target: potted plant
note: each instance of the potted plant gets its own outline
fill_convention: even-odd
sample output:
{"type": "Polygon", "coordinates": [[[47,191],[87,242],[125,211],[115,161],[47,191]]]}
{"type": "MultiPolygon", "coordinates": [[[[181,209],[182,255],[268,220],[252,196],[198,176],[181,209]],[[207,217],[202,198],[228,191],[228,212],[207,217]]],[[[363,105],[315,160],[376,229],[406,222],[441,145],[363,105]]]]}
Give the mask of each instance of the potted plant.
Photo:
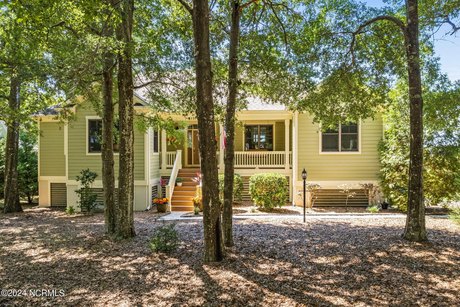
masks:
{"type": "Polygon", "coordinates": [[[157,212],[163,213],[167,212],[168,206],[168,198],[154,198],[153,203],[154,204],[157,206],[157,212]]]}
{"type": "Polygon", "coordinates": [[[200,212],[203,211],[203,206],[201,197],[197,196],[196,196],[192,199],[194,206],[194,208],[198,208],[200,212]]]}
{"type": "Polygon", "coordinates": [[[176,185],[178,186],[182,186],[183,182],[183,179],[181,177],[177,177],[176,180],[176,185]]]}

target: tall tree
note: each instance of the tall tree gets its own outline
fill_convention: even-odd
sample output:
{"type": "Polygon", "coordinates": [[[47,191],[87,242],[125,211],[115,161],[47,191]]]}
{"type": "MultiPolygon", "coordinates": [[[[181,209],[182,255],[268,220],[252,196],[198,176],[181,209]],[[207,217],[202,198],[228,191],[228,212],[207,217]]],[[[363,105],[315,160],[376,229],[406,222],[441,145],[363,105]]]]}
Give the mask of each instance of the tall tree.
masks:
{"type": "MultiPolygon", "coordinates": [[[[325,20],[333,30],[322,38],[332,40],[325,44],[329,48],[324,48],[324,59],[320,67],[324,72],[316,89],[309,94],[305,101],[311,101],[308,109],[321,120],[326,119],[328,124],[342,120],[356,120],[360,118],[372,117],[377,107],[388,102],[387,96],[389,89],[400,75],[408,79],[408,96],[410,112],[410,148],[407,217],[405,230],[403,236],[410,241],[423,241],[427,239],[425,224],[422,171],[423,167],[423,110],[421,65],[426,64],[431,48],[429,37],[434,26],[444,22],[455,25],[447,16],[457,17],[459,8],[454,1],[445,0],[423,2],[423,8],[420,10],[418,0],[406,0],[404,9],[396,5],[380,9],[366,8],[364,4],[358,4],[352,1],[340,1],[331,11],[332,13],[325,20]],[[425,53],[421,55],[419,46],[422,41],[425,53]],[[419,9],[423,14],[419,22],[419,9]],[[320,102],[323,107],[317,109],[320,102]],[[420,39],[420,32],[423,36],[423,40],[420,39]],[[328,116],[331,112],[336,116],[328,116]],[[342,61],[343,65],[336,65],[342,61]]],[[[326,0],[324,7],[327,11],[330,3],[326,0]]]]}
{"type": "Polygon", "coordinates": [[[68,99],[72,101],[78,96],[84,97],[85,101],[90,101],[94,109],[102,118],[101,158],[102,166],[102,183],[104,199],[106,233],[114,236],[116,223],[115,200],[116,194],[115,186],[114,151],[113,147],[115,130],[114,115],[115,111],[114,90],[114,77],[116,66],[115,52],[116,48],[116,39],[114,29],[119,22],[116,12],[116,2],[112,0],[96,1],[85,0],[77,2],[69,1],[62,1],[67,9],[61,16],[61,20],[51,28],[56,38],[52,43],[51,54],[60,63],[59,68],[54,72],[54,77],[62,87],[68,99]],[[67,49],[66,46],[73,46],[67,49]]]}
{"type": "MultiPolygon", "coordinates": [[[[104,197],[105,227],[108,234],[113,236],[116,232],[116,226],[117,220],[116,216],[115,203],[116,192],[115,187],[114,152],[114,112],[113,89],[113,78],[115,63],[115,56],[112,50],[108,49],[103,54],[103,66],[102,81],[103,85],[102,89],[103,97],[102,128],[102,146],[101,150],[102,166],[102,178],[104,197]]],[[[113,28],[110,19],[111,12],[106,8],[107,15],[107,19],[101,31],[103,36],[107,38],[112,38],[114,34],[113,28]]],[[[113,1],[111,0],[111,6],[113,6],[113,1]]]]}
{"type": "Polygon", "coordinates": [[[213,79],[211,62],[210,41],[210,32],[209,28],[210,16],[209,4],[207,0],[193,0],[193,8],[184,0],[179,0],[184,7],[192,16],[193,24],[195,69],[196,75],[196,114],[198,122],[199,138],[200,138],[199,147],[202,177],[203,183],[202,189],[204,240],[205,247],[204,252],[204,262],[211,262],[221,261],[224,257],[224,252],[221,219],[221,206],[219,196],[217,159],[216,153],[217,149],[217,144],[215,132],[215,120],[213,94],[213,79]]]}
{"type": "Polygon", "coordinates": [[[373,18],[363,23],[353,34],[358,35],[368,26],[379,21],[388,21],[396,25],[400,30],[404,38],[407,65],[408,85],[410,112],[410,155],[409,178],[407,217],[405,230],[403,235],[407,240],[420,242],[427,240],[425,221],[425,208],[423,200],[423,106],[422,90],[421,71],[420,65],[419,30],[418,0],[407,0],[406,3],[406,24],[398,18],[390,15],[381,15],[373,18]]]}
{"type": "Polygon", "coordinates": [[[19,127],[20,123],[18,118],[18,114],[20,110],[21,100],[21,80],[20,73],[16,67],[12,69],[10,80],[10,91],[8,101],[8,106],[12,116],[7,122],[7,131],[5,153],[5,172],[4,211],[5,213],[16,212],[21,212],[22,208],[20,204],[18,178],[18,165],[19,143],[19,127]]]}
{"type": "Polygon", "coordinates": [[[238,48],[240,32],[240,23],[241,9],[239,0],[231,0],[232,13],[231,18],[230,38],[229,57],[228,66],[229,64],[228,75],[228,94],[225,118],[226,146],[224,160],[225,167],[224,180],[224,187],[223,224],[223,233],[225,246],[230,247],[234,245],[233,238],[233,228],[232,224],[233,214],[234,164],[234,145],[236,104],[238,85],[238,48]]]}
{"type": "Polygon", "coordinates": [[[19,135],[21,124],[25,121],[30,120],[29,115],[38,110],[51,101],[54,94],[49,89],[53,87],[49,79],[49,71],[51,60],[46,54],[46,29],[53,20],[59,6],[55,6],[53,0],[48,7],[36,1],[30,1],[26,3],[19,1],[11,1],[3,4],[0,14],[0,43],[1,47],[0,54],[0,113],[1,119],[5,121],[7,128],[5,155],[5,172],[4,213],[23,211],[19,201],[18,174],[18,163],[19,135]]]}
{"type": "Polygon", "coordinates": [[[133,24],[134,0],[126,0],[119,3],[117,10],[120,15],[121,21],[116,31],[117,39],[121,45],[118,54],[118,91],[119,113],[120,136],[119,173],[119,186],[118,203],[116,207],[116,215],[115,236],[122,238],[129,238],[135,236],[133,211],[134,203],[134,119],[133,92],[134,88],[133,81],[132,58],[133,42],[132,38],[133,24]]]}

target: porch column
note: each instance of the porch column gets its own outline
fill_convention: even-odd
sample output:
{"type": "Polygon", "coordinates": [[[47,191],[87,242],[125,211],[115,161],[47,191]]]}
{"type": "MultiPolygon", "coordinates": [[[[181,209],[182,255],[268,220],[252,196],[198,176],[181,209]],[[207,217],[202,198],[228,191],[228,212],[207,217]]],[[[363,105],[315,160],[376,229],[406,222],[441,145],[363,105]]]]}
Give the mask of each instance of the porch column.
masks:
{"type": "Polygon", "coordinates": [[[289,159],[289,149],[290,145],[289,138],[290,132],[289,134],[290,125],[290,121],[289,119],[285,119],[285,170],[288,171],[289,171],[290,166],[289,159]]]}
{"type": "Polygon", "coordinates": [[[298,112],[297,110],[294,114],[293,121],[293,127],[292,140],[293,144],[292,149],[292,164],[291,193],[291,197],[292,203],[295,207],[295,199],[297,195],[296,186],[298,173],[297,175],[298,169],[298,112]]]}
{"type": "Polygon", "coordinates": [[[166,132],[163,128],[161,131],[161,169],[164,173],[166,171],[167,165],[167,139],[166,132]]]}
{"type": "Polygon", "coordinates": [[[220,139],[219,146],[219,158],[218,162],[219,166],[219,172],[223,173],[224,171],[224,152],[225,148],[224,143],[224,126],[221,124],[219,124],[220,139]]]}

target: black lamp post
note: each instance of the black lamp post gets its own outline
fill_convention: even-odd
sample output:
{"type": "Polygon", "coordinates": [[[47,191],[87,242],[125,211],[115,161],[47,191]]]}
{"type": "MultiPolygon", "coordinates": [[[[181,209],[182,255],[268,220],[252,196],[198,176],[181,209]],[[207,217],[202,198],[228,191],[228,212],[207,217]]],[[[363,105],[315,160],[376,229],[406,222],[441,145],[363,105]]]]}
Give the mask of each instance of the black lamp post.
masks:
{"type": "Polygon", "coordinates": [[[303,214],[303,221],[305,224],[306,220],[306,186],[307,172],[304,167],[302,172],[303,186],[303,214]]]}

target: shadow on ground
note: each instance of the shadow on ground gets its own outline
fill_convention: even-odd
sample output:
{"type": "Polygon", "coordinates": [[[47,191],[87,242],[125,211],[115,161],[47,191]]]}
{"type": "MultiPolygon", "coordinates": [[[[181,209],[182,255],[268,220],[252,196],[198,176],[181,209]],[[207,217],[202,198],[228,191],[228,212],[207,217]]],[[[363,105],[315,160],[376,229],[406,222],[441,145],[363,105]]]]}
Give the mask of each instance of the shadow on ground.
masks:
{"type": "Polygon", "coordinates": [[[338,220],[312,220],[307,223],[247,220],[235,222],[234,232],[236,247],[230,250],[225,261],[219,264],[203,265],[201,261],[202,243],[202,227],[199,222],[184,222],[177,225],[181,240],[180,248],[172,255],[152,254],[146,244],[155,228],[161,225],[150,212],[136,214],[137,238],[115,243],[103,235],[103,215],[68,219],[63,213],[43,212],[0,216],[0,277],[2,289],[64,289],[64,297],[24,297],[16,298],[0,297],[0,304],[98,304],[213,305],[338,305],[440,305],[451,306],[459,304],[460,274],[458,267],[460,260],[460,229],[448,220],[428,219],[431,242],[423,244],[409,243],[400,238],[404,221],[400,219],[338,220]]]}

